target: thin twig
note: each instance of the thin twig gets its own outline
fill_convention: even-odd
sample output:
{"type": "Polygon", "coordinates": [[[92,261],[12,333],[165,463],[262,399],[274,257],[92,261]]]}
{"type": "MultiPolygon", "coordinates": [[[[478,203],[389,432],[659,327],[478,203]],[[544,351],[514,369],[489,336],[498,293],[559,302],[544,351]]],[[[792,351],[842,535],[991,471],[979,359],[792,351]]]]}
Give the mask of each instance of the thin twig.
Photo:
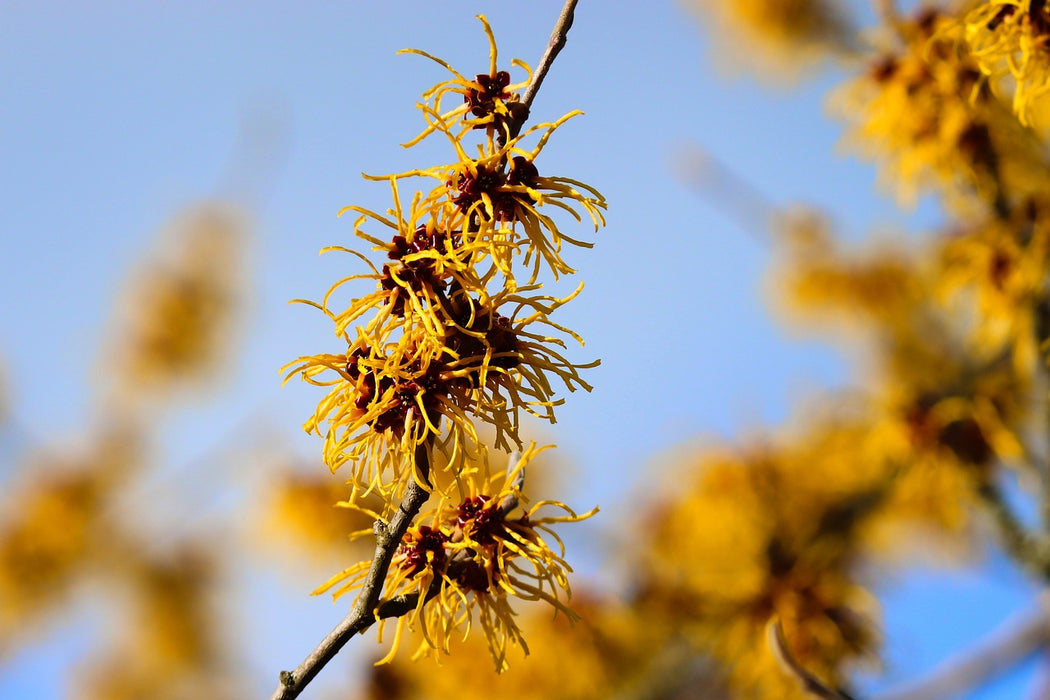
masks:
{"type": "Polygon", "coordinates": [[[926,678],[881,696],[879,700],[946,700],[961,697],[979,687],[983,683],[1010,670],[1040,647],[1045,647],[1050,639],[1050,617],[1045,607],[1041,606],[1035,610],[1023,613],[1006,623],[988,639],[983,641],[976,647],[950,659],[926,678]]]}
{"type": "Polygon", "coordinates": [[[545,51],[520,101],[510,102],[506,105],[512,114],[507,124],[507,132],[498,136],[501,147],[510,139],[516,138],[530,115],[531,106],[545,77],[552,65],[554,60],[566,43],[568,32],[573,22],[575,8],[578,0],[566,0],[552,33],[545,51]]]}
{"type": "Polygon", "coordinates": [[[686,144],[675,153],[672,166],[681,180],[690,187],[707,203],[735,223],[758,242],[764,244],[769,244],[769,228],[776,214],[781,208],[774,204],[772,198],[745,177],[701,147],[693,144],[686,144]]]}
{"type": "MultiPolygon", "coordinates": [[[[508,494],[500,504],[500,513],[504,518],[519,505],[519,499],[518,495],[524,487],[525,479],[525,469],[523,466],[519,471],[514,483],[517,493],[508,494]]],[[[510,474],[520,460],[520,452],[514,451],[509,455],[507,467],[508,474],[510,474]]]]}
{"type": "Polygon", "coordinates": [[[802,666],[789,650],[780,619],[776,619],[769,624],[767,631],[768,643],[782,669],[794,677],[806,693],[823,700],[855,700],[852,696],[839,689],[830,687],[802,666]]]}
{"type": "Polygon", "coordinates": [[[547,47],[533,75],[532,79],[523,96],[522,101],[526,107],[530,108],[541,85],[554,60],[565,44],[568,32],[572,25],[574,17],[574,11],[578,0],[566,0],[552,33],[547,47]]]}
{"type": "MultiPolygon", "coordinates": [[[[379,601],[386,575],[394,554],[410,524],[430,494],[412,478],[399,507],[387,525],[380,521],[375,522],[376,548],[370,568],[354,606],[347,615],[293,671],[281,671],[279,684],[270,700],[291,700],[297,697],[317,674],[341,649],[353,636],[365,630],[381,618],[404,615],[414,607],[416,599],[410,601],[397,598],[380,605],[379,601]]],[[[422,476],[429,477],[429,440],[416,447],[416,460],[422,476]]]]}
{"type": "MultiPolygon", "coordinates": [[[[1044,440],[1042,444],[1042,454],[1037,455],[1033,453],[1029,458],[1031,464],[1035,465],[1042,481],[1041,500],[1042,529],[1045,536],[1050,537],[1050,445],[1044,440]]],[[[1034,324],[1039,347],[1045,351],[1050,345],[1050,292],[1044,292],[1030,302],[1029,312],[1035,320],[1034,324]]],[[[1038,390],[1041,397],[1040,408],[1046,436],[1050,437],[1050,398],[1046,389],[1050,384],[1050,366],[1040,362],[1041,368],[1042,387],[1038,390]]],[[[1026,226],[1025,236],[1029,233],[1026,226]]]]}

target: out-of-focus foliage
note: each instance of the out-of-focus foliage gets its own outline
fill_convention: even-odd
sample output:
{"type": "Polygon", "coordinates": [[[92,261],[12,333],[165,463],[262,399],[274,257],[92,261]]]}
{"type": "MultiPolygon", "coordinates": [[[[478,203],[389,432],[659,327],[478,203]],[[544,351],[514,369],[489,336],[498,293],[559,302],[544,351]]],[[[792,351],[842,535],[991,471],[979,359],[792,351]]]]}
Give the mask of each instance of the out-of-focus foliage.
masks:
{"type": "Polygon", "coordinates": [[[94,444],[78,444],[74,454],[40,454],[27,465],[23,482],[15,485],[0,527],[0,650],[8,652],[33,633],[42,617],[63,601],[78,577],[89,567],[110,556],[114,538],[114,524],[106,517],[109,498],[122,479],[130,475],[141,460],[135,435],[117,432],[101,435],[94,444]]]}
{"type": "Polygon", "coordinates": [[[146,538],[140,520],[149,520],[148,507],[127,504],[163,468],[153,451],[158,420],[144,420],[143,408],[169,404],[176,394],[204,388],[214,381],[232,349],[233,327],[243,308],[241,268],[247,234],[243,215],[232,206],[209,203],[179,216],[165,234],[163,253],[133,274],[101,359],[103,384],[91,425],[82,439],[37,445],[5,487],[3,515],[0,519],[0,651],[7,656],[47,631],[83,592],[96,608],[116,611],[99,633],[112,641],[111,648],[87,660],[72,678],[71,695],[85,700],[225,698],[243,697],[243,686],[214,604],[222,549],[233,544],[218,531],[199,543],[177,532],[161,544],[146,538]]]}
{"type": "Polygon", "coordinates": [[[132,562],[124,580],[116,585],[128,587],[128,597],[122,600],[117,640],[109,651],[92,659],[77,679],[75,697],[118,699],[152,698],[178,700],[194,698],[239,698],[238,681],[232,677],[233,663],[220,630],[221,611],[215,609],[213,598],[218,584],[216,554],[207,545],[195,544],[186,549],[176,551],[162,560],[142,560],[133,552],[127,554],[132,562]]]}
{"type": "Polygon", "coordinates": [[[983,77],[976,59],[951,30],[956,20],[945,11],[931,7],[879,29],[874,52],[865,71],[835,93],[831,106],[852,126],[847,143],[865,157],[879,162],[881,180],[907,203],[913,203],[917,195],[931,190],[943,195],[946,204],[969,214],[983,203],[995,202],[997,197],[1022,196],[1046,190],[1045,152],[1035,136],[1011,115],[1009,106],[999,101],[983,77]]]}
{"type": "Polygon", "coordinates": [[[813,69],[824,59],[847,54],[853,38],[844,6],[836,0],[738,0],[734,2],[721,2],[717,0],[681,0],[686,7],[711,25],[708,34],[712,41],[712,53],[718,60],[748,68],[771,83],[788,80],[813,69]]]}

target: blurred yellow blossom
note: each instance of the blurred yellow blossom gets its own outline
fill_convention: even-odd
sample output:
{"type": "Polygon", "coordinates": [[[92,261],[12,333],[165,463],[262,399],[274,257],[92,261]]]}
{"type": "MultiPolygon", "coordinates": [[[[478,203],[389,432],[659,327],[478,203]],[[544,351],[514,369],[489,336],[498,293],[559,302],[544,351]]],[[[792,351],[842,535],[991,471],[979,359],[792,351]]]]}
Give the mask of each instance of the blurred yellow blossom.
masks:
{"type": "Polygon", "coordinates": [[[1045,349],[1040,347],[1046,338],[1048,287],[1045,271],[1050,263],[1050,228],[1043,221],[1047,205],[1033,200],[1009,220],[996,219],[964,227],[943,237],[939,252],[939,292],[966,325],[969,338],[977,351],[988,355],[1005,352],[1013,357],[1015,371],[1021,376],[1031,378],[1040,369],[1040,358],[1045,349]]]}
{"type": "Polygon", "coordinates": [[[975,59],[952,33],[953,18],[934,8],[923,8],[913,19],[900,21],[867,72],[835,92],[830,103],[833,110],[852,125],[845,142],[866,157],[881,162],[880,179],[897,192],[902,202],[913,203],[920,192],[931,190],[945,193],[948,204],[968,212],[977,209],[977,201],[1001,210],[1006,198],[1036,192],[1047,187],[1046,163],[1034,141],[987,87],[975,59]]]}
{"type": "Polygon", "coordinates": [[[218,700],[239,698],[232,678],[225,675],[230,663],[217,634],[221,627],[215,623],[214,589],[217,575],[216,563],[205,549],[188,547],[164,558],[141,559],[133,552],[126,553],[132,560],[125,563],[130,575],[129,604],[121,611],[125,618],[120,625],[111,625],[118,635],[113,648],[81,668],[74,695],[85,700],[132,700],[145,697],[161,700],[186,700],[206,697],[218,700]]]}
{"type": "Polygon", "coordinates": [[[177,386],[204,385],[218,377],[216,371],[230,350],[234,320],[241,305],[245,235],[245,216],[235,208],[215,203],[189,210],[173,221],[167,232],[160,255],[133,275],[122,297],[110,345],[103,357],[103,375],[117,400],[135,404],[153,399],[167,399],[177,386]]]}
{"type": "Polygon", "coordinates": [[[728,56],[741,64],[780,80],[796,75],[826,56],[848,51],[851,40],[849,24],[842,3],[826,0],[738,0],[734,2],[721,2],[717,0],[688,0],[684,2],[690,10],[710,16],[714,26],[710,34],[715,43],[715,56],[728,56]]]}
{"type": "Polygon", "coordinates": [[[265,490],[263,510],[262,543],[271,555],[275,544],[288,551],[305,554],[311,559],[328,563],[356,550],[363,554],[358,547],[351,547],[350,540],[352,535],[361,531],[371,532],[374,511],[382,509],[382,500],[378,494],[372,494],[354,507],[345,507],[351,491],[345,480],[328,472],[310,473],[294,468],[286,467],[284,471],[276,474],[265,490]]]}
{"type": "Polygon", "coordinates": [[[11,485],[5,499],[9,501],[0,520],[0,655],[38,628],[44,616],[63,599],[77,577],[111,548],[114,525],[106,516],[113,490],[120,480],[128,476],[142,457],[136,436],[119,430],[104,434],[92,443],[79,446],[74,454],[41,454],[33,459],[24,482],[11,485]]]}
{"type": "Polygon", "coordinates": [[[772,620],[781,620],[790,650],[803,666],[833,687],[840,685],[850,668],[873,657],[878,639],[874,630],[875,600],[856,580],[858,533],[879,500],[851,502],[850,496],[879,487],[877,481],[858,491],[851,471],[835,459],[816,464],[806,459],[822,456],[818,449],[764,449],[760,447],[738,453],[727,451],[695,454],[677,484],[676,493],[650,508],[647,527],[652,529],[640,544],[641,595],[647,608],[669,617],[697,648],[713,655],[728,666],[732,685],[743,698],[805,698],[797,680],[782,670],[766,640],[766,628],[772,620]]]}

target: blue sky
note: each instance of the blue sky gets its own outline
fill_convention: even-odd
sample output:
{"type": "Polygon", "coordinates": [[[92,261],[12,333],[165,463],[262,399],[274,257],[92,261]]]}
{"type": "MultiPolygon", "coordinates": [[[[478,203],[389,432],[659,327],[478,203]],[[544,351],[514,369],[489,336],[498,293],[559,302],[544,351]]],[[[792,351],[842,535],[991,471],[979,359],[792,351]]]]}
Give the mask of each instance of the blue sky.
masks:
{"type": "MultiPolygon", "coordinates": [[[[159,229],[178,210],[213,195],[240,197],[256,214],[251,309],[235,375],[208,404],[178,411],[160,438],[173,470],[232,435],[259,436],[253,417],[262,415],[305,455],[321,445],[297,431],[318,397],[316,388],[280,385],[279,366],[301,354],[333,349],[329,322],[289,298],[318,298],[345,270],[346,258],[316,255],[322,246],[351,243],[352,222],[334,216],[347,203],[385,209],[389,189],[360,179],[360,172],[389,173],[448,158],[438,142],[406,152],[398,145],[418,132],[417,93],[444,78],[443,70],[418,56],[395,55],[404,46],[429,50],[469,74],[487,68],[487,45],[474,14],[488,14],[504,57],[537,62],[561,3],[445,2],[18,3],[0,0],[0,199],[4,203],[0,233],[6,252],[0,282],[0,348],[18,424],[41,440],[60,440],[92,425],[91,375],[108,312],[129,267],[149,251],[159,229]]],[[[654,454],[700,435],[730,436],[784,420],[797,400],[845,380],[848,365],[825,345],[791,337],[768,314],[764,281],[771,251],[673,175],[675,155],[697,143],[781,204],[803,202],[820,206],[852,238],[884,226],[912,227],[933,215],[930,205],[904,215],[874,187],[874,168],[836,153],[840,128],[826,117],[821,96],[842,77],[827,73],[793,91],[767,91],[748,78],[716,71],[701,28],[677,4],[582,1],[568,42],[533,106],[535,118],[554,118],[574,108],[587,112],[558,132],[542,154],[542,169],[597,186],[609,200],[608,224],[590,251],[571,251],[586,291],[559,317],[588,341],[577,359],[603,358],[590,376],[594,393],[570,395],[548,437],[578,466],[573,499],[581,505],[599,502],[607,518],[629,511],[632,488],[652,478],[654,454]]],[[[997,625],[1032,598],[1028,585],[1005,565],[961,577],[933,573],[887,581],[888,676],[909,678],[997,625]]],[[[244,576],[245,598],[267,608],[281,606],[279,632],[263,618],[253,619],[247,654],[264,692],[279,668],[296,663],[341,613],[270,571],[252,570],[244,576]]],[[[0,697],[63,697],[66,669],[88,644],[78,625],[100,624],[90,610],[0,667],[0,697]]],[[[601,575],[602,554],[583,550],[600,537],[601,521],[571,540],[586,573],[601,575]]],[[[974,697],[1016,697],[1028,679],[1019,678],[974,697]]]]}

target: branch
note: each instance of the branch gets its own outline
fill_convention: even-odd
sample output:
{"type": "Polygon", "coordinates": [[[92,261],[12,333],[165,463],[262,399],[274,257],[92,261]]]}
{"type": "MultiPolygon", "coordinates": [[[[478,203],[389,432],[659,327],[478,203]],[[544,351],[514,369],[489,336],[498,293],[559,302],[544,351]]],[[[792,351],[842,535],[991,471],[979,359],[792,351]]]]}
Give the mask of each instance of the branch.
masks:
{"type": "Polygon", "coordinates": [[[508,108],[513,112],[508,124],[508,134],[500,136],[501,145],[505,143],[506,139],[517,137],[523,125],[529,118],[531,106],[546,75],[549,71],[556,57],[566,44],[568,32],[572,25],[574,17],[574,11],[578,0],[566,0],[549,40],[547,47],[524,93],[520,102],[508,104],[508,108]]]}
{"type": "MultiPolygon", "coordinates": [[[[504,517],[508,516],[518,505],[520,499],[513,493],[507,495],[500,504],[500,514],[504,517]]],[[[508,474],[511,472],[520,460],[520,452],[514,451],[509,455],[507,469],[508,474]]],[[[520,493],[524,487],[525,477],[525,468],[522,466],[515,480],[514,485],[520,493]]]]}
{"type": "Polygon", "coordinates": [[[1023,613],[1005,624],[988,639],[984,640],[976,647],[948,660],[928,677],[881,696],[880,700],[948,700],[962,696],[976,688],[985,681],[998,676],[1012,668],[1019,662],[1040,647],[1045,646],[1050,640],[1050,616],[1043,605],[1036,610],[1023,613]]]}
{"type": "Polygon", "coordinates": [[[855,700],[852,696],[839,689],[830,687],[803,667],[789,650],[780,619],[774,619],[767,628],[768,643],[782,669],[796,679],[805,692],[814,697],[824,700],[855,700]]]}
{"type": "MultiPolygon", "coordinates": [[[[354,606],[344,619],[333,629],[307,658],[292,671],[281,671],[278,686],[270,700],[291,700],[297,697],[319,672],[342,648],[355,635],[364,631],[379,619],[404,615],[415,606],[415,599],[408,601],[409,596],[400,596],[380,604],[380,596],[392,558],[410,524],[429,497],[429,493],[412,478],[402,501],[388,525],[377,519],[375,524],[376,548],[370,568],[354,606]]],[[[429,440],[416,447],[416,462],[423,476],[429,477],[429,449],[431,441],[429,440]]]]}
{"type": "Polygon", "coordinates": [[[566,0],[552,33],[547,47],[533,75],[532,79],[523,96],[522,102],[530,108],[541,85],[554,60],[566,43],[568,32],[572,25],[574,17],[574,11],[578,0],[566,0]]]}
{"type": "Polygon", "coordinates": [[[680,180],[695,191],[705,202],[764,245],[770,243],[769,226],[780,209],[769,196],[745,177],[701,147],[693,144],[685,144],[674,154],[672,166],[680,180]]]}

